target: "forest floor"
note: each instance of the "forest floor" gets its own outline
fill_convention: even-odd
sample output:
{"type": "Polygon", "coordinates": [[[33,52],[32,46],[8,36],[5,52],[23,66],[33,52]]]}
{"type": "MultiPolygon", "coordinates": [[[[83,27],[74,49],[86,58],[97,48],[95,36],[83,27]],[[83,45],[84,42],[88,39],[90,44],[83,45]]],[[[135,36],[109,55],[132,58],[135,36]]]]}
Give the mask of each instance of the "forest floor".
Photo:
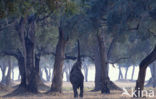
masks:
{"type": "MultiPolygon", "coordinates": [[[[63,94],[43,94],[48,90],[50,90],[48,89],[40,90],[40,94],[26,94],[18,96],[4,97],[3,96],[7,95],[7,94],[12,92],[15,88],[14,87],[12,88],[7,88],[7,90],[1,90],[0,88],[0,99],[73,99],[73,93],[71,84],[68,82],[64,82],[63,85],[63,94]]],[[[100,91],[96,92],[91,92],[91,91],[94,87],[94,82],[85,82],[84,85],[84,95],[83,99],[132,99],[132,96],[124,95],[121,94],[125,91],[119,90],[111,90],[111,93],[109,94],[101,94],[100,91]]],[[[135,83],[136,82],[126,81],[121,81],[123,82],[116,81],[115,84],[118,85],[121,89],[123,88],[127,89],[130,95],[132,95],[133,89],[134,91],[135,83]]],[[[146,99],[156,99],[156,95],[153,97],[148,97],[152,94],[150,94],[150,90],[153,90],[156,94],[156,89],[154,89],[150,87],[147,87],[145,88],[149,94],[148,93],[146,99]]],[[[48,82],[50,83],[44,83],[50,88],[50,84],[52,83],[48,82]]],[[[14,86],[18,84],[18,82],[16,82],[15,81],[14,86]]],[[[145,98],[146,97],[142,98],[145,99],[145,98]]]]}

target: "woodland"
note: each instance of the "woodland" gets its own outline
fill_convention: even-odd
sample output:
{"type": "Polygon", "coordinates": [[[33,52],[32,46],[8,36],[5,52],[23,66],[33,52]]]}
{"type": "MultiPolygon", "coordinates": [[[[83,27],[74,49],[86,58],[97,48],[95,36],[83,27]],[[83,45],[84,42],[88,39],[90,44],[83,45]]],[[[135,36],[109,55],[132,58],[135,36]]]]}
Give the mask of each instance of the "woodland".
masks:
{"type": "Polygon", "coordinates": [[[128,81],[127,76],[129,67],[132,66],[133,70],[131,78],[129,80],[135,83],[136,94],[132,97],[143,97],[141,90],[144,90],[145,85],[149,85],[154,89],[156,86],[156,16],[156,0],[0,0],[0,72],[1,79],[0,84],[0,94],[2,90],[6,90],[13,87],[13,89],[10,93],[0,95],[4,97],[14,96],[29,95],[43,94],[48,97],[49,93],[51,98],[56,95],[63,95],[67,92],[63,88],[63,78],[66,78],[66,82],[70,81],[69,75],[73,65],[79,57],[82,62],[82,68],[84,72],[84,82],[87,83],[89,74],[88,73],[91,65],[95,66],[95,76],[94,85],[90,91],[93,92],[100,92],[97,94],[111,94],[113,90],[122,90],[121,86],[118,86],[115,82],[110,80],[109,73],[110,65],[119,69],[118,81],[128,81]],[[146,75],[146,70],[149,66],[151,73],[151,78],[146,83],[145,79],[146,75]],[[133,80],[136,66],[139,66],[139,70],[137,80],[133,80]],[[15,68],[17,68],[19,72],[18,79],[14,80],[15,68]],[[127,73],[123,74],[120,68],[124,68],[127,73]],[[79,54],[77,57],[78,50],[77,41],[79,41],[79,54]],[[41,90],[46,88],[47,90],[42,92],[41,90]],[[64,73],[66,77],[62,77],[64,73]],[[45,83],[49,82],[49,86],[45,83]],[[45,78],[42,77],[44,73],[45,78]],[[14,83],[19,82],[18,85],[14,83]]]}

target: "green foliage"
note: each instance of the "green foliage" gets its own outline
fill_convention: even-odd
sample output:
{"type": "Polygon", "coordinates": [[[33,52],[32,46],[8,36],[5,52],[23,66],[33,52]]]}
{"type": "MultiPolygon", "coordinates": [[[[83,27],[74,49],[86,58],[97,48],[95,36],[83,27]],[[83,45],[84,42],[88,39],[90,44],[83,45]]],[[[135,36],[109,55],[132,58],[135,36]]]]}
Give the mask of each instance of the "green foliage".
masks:
{"type": "Polygon", "coordinates": [[[18,38],[15,32],[16,31],[11,31],[10,29],[6,29],[6,30],[0,33],[0,38],[1,42],[0,43],[0,50],[4,50],[3,51],[11,49],[13,50],[18,48],[19,47],[20,49],[19,45],[20,47],[19,43],[19,40],[16,38],[18,38]]]}
{"type": "MultiPolygon", "coordinates": [[[[104,34],[107,50],[109,49],[112,39],[117,39],[115,42],[114,47],[111,53],[111,59],[114,60],[123,57],[130,57],[129,61],[136,64],[141,60],[144,55],[151,50],[153,45],[155,45],[156,41],[155,36],[152,36],[156,34],[156,21],[152,19],[153,17],[145,13],[155,8],[155,4],[156,0],[144,1],[146,0],[85,0],[0,0],[0,21],[6,18],[10,21],[12,16],[14,16],[14,19],[17,20],[22,16],[27,16],[36,15],[38,19],[47,15],[51,12],[53,12],[49,17],[42,21],[36,22],[35,35],[35,42],[36,48],[44,49],[48,51],[55,51],[55,47],[58,40],[58,28],[61,22],[63,33],[65,33],[65,38],[70,37],[69,41],[67,45],[66,52],[71,55],[75,55],[76,50],[75,43],[78,38],[80,41],[82,54],[86,54],[89,55],[94,56],[94,49],[97,43],[96,40],[96,34],[98,30],[101,30],[102,34],[104,34]]],[[[21,47],[19,39],[14,27],[14,26],[6,28],[0,32],[0,49],[15,49],[21,47]]],[[[6,25],[6,22],[2,22],[1,26],[6,25]]],[[[27,30],[28,22],[25,25],[25,30],[27,30]]],[[[128,62],[124,60],[119,63],[128,62]]]]}
{"type": "Polygon", "coordinates": [[[50,9],[51,10],[53,11],[57,9],[63,5],[66,0],[46,0],[46,2],[48,6],[50,9]]]}
{"type": "Polygon", "coordinates": [[[72,1],[68,1],[66,4],[65,13],[69,14],[67,15],[71,15],[78,14],[80,12],[80,8],[79,7],[76,3],[77,2],[72,1]]]}
{"type": "Polygon", "coordinates": [[[11,0],[1,0],[0,3],[0,18],[3,18],[9,15],[11,15],[16,12],[16,10],[15,1],[11,0]]]}
{"type": "Polygon", "coordinates": [[[58,29],[56,27],[50,26],[52,27],[43,27],[45,28],[38,27],[37,31],[36,32],[36,46],[45,50],[48,52],[49,50],[51,52],[52,50],[53,52],[56,45],[58,36],[58,29]]]}

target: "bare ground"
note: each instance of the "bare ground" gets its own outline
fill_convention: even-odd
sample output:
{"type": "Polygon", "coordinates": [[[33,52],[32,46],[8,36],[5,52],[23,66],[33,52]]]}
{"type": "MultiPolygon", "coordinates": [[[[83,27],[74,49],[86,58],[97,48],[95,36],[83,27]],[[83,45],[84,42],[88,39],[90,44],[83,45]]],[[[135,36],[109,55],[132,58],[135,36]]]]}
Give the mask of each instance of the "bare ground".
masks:
{"type": "MultiPolygon", "coordinates": [[[[40,91],[42,93],[38,94],[33,95],[35,94],[26,93],[22,95],[18,96],[7,97],[3,97],[1,96],[7,95],[7,94],[12,92],[15,89],[11,87],[9,91],[0,90],[0,99],[73,99],[73,95],[72,88],[71,84],[68,82],[64,82],[63,85],[63,94],[43,94],[49,89],[44,90],[40,90],[40,91]]],[[[90,92],[94,87],[94,82],[85,82],[84,85],[85,86],[84,91],[84,95],[83,99],[131,99],[133,98],[125,95],[122,95],[122,93],[123,91],[116,90],[112,90],[111,93],[112,94],[101,94],[99,90],[99,92],[90,92]]],[[[126,82],[121,82],[118,81],[114,83],[120,87],[120,88],[124,88],[128,89],[129,93],[131,93],[131,88],[134,88],[135,86],[135,82],[125,81],[126,82]]],[[[149,87],[146,87],[148,88],[144,88],[150,90],[150,89],[154,90],[155,94],[156,93],[156,89],[153,89],[149,87]]],[[[147,97],[146,99],[156,99],[156,96],[151,98],[147,97]]],[[[50,81],[49,83],[46,83],[46,85],[50,87],[50,83],[51,85],[50,81]]],[[[18,83],[17,81],[15,85],[19,84],[18,83]]],[[[80,97],[79,99],[81,99],[80,97]]],[[[137,99],[139,99],[138,97],[137,99]]],[[[143,99],[145,99],[144,97],[143,99]]]]}

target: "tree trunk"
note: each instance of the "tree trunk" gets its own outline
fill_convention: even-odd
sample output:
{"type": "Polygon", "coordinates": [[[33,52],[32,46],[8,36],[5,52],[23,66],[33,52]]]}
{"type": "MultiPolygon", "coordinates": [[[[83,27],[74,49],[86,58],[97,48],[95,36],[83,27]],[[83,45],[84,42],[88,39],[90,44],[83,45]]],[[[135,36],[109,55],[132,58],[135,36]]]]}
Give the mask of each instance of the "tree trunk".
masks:
{"type": "Polygon", "coordinates": [[[152,76],[153,80],[152,78],[153,82],[153,88],[155,88],[156,86],[156,72],[155,74],[156,70],[156,62],[154,62],[153,65],[153,76],[152,74],[153,78],[152,76]]]}
{"type": "Polygon", "coordinates": [[[69,70],[70,72],[69,68],[69,64],[65,63],[64,64],[63,73],[67,74],[66,75],[66,81],[69,82],[69,70]]]}
{"type": "Polygon", "coordinates": [[[52,71],[51,73],[51,68],[49,66],[49,81],[51,81],[52,71]]]}
{"type": "Polygon", "coordinates": [[[6,78],[6,85],[9,86],[10,86],[11,82],[11,70],[12,66],[11,59],[9,56],[8,61],[8,70],[6,78]]]}
{"type": "Polygon", "coordinates": [[[95,86],[94,90],[97,91],[101,90],[102,82],[102,81],[101,77],[102,79],[101,74],[101,63],[100,58],[99,47],[98,45],[97,45],[96,49],[97,47],[95,54],[96,52],[95,59],[95,86]]]}
{"type": "Polygon", "coordinates": [[[66,75],[66,81],[69,82],[69,71],[65,71],[66,75]]]}
{"type": "Polygon", "coordinates": [[[120,64],[119,66],[118,64],[119,69],[118,80],[120,80],[121,70],[120,64]]]}
{"type": "Polygon", "coordinates": [[[127,80],[127,75],[129,67],[129,66],[124,67],[126,68],[125,76],[125,80],[127,80]]]}
{"type": "Polygon", "coordinates": [[[19,72],[18,77],[18,79],[16,80],[20,81],[21,80],[21,76],[19,72]]]}
{"type": "Polygon", "coordinates": [[[156,60],[156,44],[155,47],[151,53],[146,57],[142,60],[139,66],[139,71],[138,78],[136,84],[135,91],[136,89],[136,95],[133,96],[136,97],[142,97],[142,91],[144,87],[145,78],[146,72],[146,70],[147,66],[156,60]]]}
{"type": "Polygon", "coordinates": [[[50,80],[49,79],[47,67],[44,67],[45,72],[46,76],[46,81],[50,80]]]}
{"type": "Polygon", "coordinates": [[[120,78],[121,79],[123,79],[123,74],[121,68],[121,66],[119,66],[120,78]]]}
{"type": "Polygon", "coordinates": [[[12,79],[14,82],[14,68],[12,68],[12,79]]]}
{"type": "Polygon", "coordinates": [[[2,78],[1,83],[4,84],[5,82],[5,77],[6,79],[5,74],[6,68],[4,69],[1,68],[2,72],[2,78]]]}
{"type": "Polygon", "coordinates": [[[119,73],[118,80],[124,79],[123,78],[123,73],[122,75],[121,65],[119,65],[119,73]]]}
{"type": "MultiPolygon", "coordinates": [[[[118,36],[117,33],[112,39],[112,40],[109,46],[107,53],[107,61],[110,61],[111,59],[112,54],[111,56],[112,53],[111,53],[115,46],[115,44],[118,39],[119,34],[118,36]]],[[[109,73],[109,63],[107,67],[108,71],[107,69],[107,76],[109,73]]],[[[109,76],[108,77],[109,79],[109,76]]],[[[111,81],[110,80],[110,82],[111,82],[111,81]]]]}
{"type": "Polygon", "coordinates": [[[63,75],[63,71],[64,57],[65,46],[67,41],[66,41],[64,36],[66,35],[64,34],[61,27],[59,27],[59,38],[58,43],[56,47],[56,52],[54,65],[53,76],[51,88],[51,90],[49,91],[53,92],[57,92],[62,93],[62,87],[63,75]]]}
{"type": "MultiPolygon", "coordinates": [[[[101,65],[101,56],[99,55],[102,55],[100,52],[99,39],[98,41],[98,46],[95,48],[97,48],[95,58],[95,72],[96,70],[95,75],[95,89],[92,91],[96,91],[101,90],[102,86],[103,82],[102,84],[102,80],[101,77],[102,79],[101,74],[102,68],[101,67],[102,63],[101,65]]],[[[109,88],[110,89],[120,90],[121,89],[117,86],[111,81],[110,80],[108,74],[109,68],[108,64],[106,64],[105,69],[105,74],[107,79],[104,80],[106,81],[109,88]]],[[[107,61],[107,58],[109,61],[111,54],[111,50],[113,49],[115,42],[117,39],[117,37],[113,38],[113,39],[109,47],[107,54],[105,53],[107,52],[102,52],[107,55],[104,56],[106,61],[107,61]]],[[[103,60],[102,62],[105,64],[103,60]]],[[[102,44],[101,42],[100,46],[102,44]]],[[[105,46],[102,47],[105,48],[105,46]]],[[[108,92],[109,94],[109,89],[108,92]]]]}
{"type": "Polygon", "coordinates": [[[156,66],[156,62],[155,62],[151,64],[150,67],[151,73],[151,77],[146,85],[146,86],[151,87],[152,85],[154,89],[156,85],[156,74],[155,73],[156,69],[155,64],[156,66]]]}
{"type": "Polygon", "coordinates": [[[131,80],[133,80],[134,76],[135,66],[133,65],[132,75],[131,76],[131,80]]]}
{"type": "Polygon", "coordinates": [[[49,81],[50,81],[50,73],[48,72],[48,68],[46,67],[44,67],[46,75],[46,80],[49,81]]]}
{"type": "Polygon", "coordinates": [[[19,87],[26,88],[26,75],[24,63],[26,62],[24,62],[24,58],[21,54],[17,59],[18,60],[19,72],[19,73],[21,77],[21,82],[19,86],[19,87]]]}
{"type": "Polygon", "coordinates": [[[43,76],[42,69],[40,67],[40,76],[42,81],[44,81],[43,76]]]}
{"type": "Polygon", "coordinates": [[[89,67],[85,66],[85,81],[88,82],[88,68],[89,67]]]}
{"type": "Polygon", "coordinates": [[[34,46],[34,42],[32,42],[32,40],[27,36],[26,38],[25,36],[25,41],[26,55],[26,66],[27,70],[26,68],[27,80],[29,80],[25,83],[27,83],[27,87],[28,91],[35,93],[39,92],[38,91],[37,84],[37,73],[36,69],[40,67],[35,67],[35,59],[34,46]]]}
{"type": "Polygon", "coordinates": [[[2,72],[2,78],[1,83],[4,84],[5,84],[5,80],[6,78],[5,74],[6,70],[6,65],[3,61],[1,68],[2,72]]]}
{"type": "Polygon", "coordinates": [[[35,54],[35,69],[36,73],[35,76],[36,74],[37,85],[38,87],[45,86],[42,80],[41,81],[40,70],[40,56],[42,55],[38,54],[35,54]]]}
{"type": "Polygon", "coordinates": [[[31,16],[26,15],[26,16],[20,18],[19,24],[17,26],[16,24],[16,29],[19,36],[19,39],[21,43],[22,47],[22,53],[19,58],[18,56],[19,71],[20,69],[21,79],[21,83],[19,87],[21,86],[25,88],[25,91],[32,92],[32,93],[36,93],[38,92],[37,83],[37,75],[36,75],[37,73],[35,69],[36,69],[35,64],[35,54],[34,50],[35,44],[35,25],[36,19],[35,15],[31,15],[31,16]]]}
{"type": "Polygon", "coordinates": [[[110,89],[108,87],[108,80],[109,82],[108,74],[108,70],[107,57],[105,45],[104,38],[102,37],[103,36],[98,34],[97,36],[99,47],[100,56],[101,66],[101,71],[102,77],[101,75],[102,79],[102,86],[101,93],[110,93],[110,89]]]}

